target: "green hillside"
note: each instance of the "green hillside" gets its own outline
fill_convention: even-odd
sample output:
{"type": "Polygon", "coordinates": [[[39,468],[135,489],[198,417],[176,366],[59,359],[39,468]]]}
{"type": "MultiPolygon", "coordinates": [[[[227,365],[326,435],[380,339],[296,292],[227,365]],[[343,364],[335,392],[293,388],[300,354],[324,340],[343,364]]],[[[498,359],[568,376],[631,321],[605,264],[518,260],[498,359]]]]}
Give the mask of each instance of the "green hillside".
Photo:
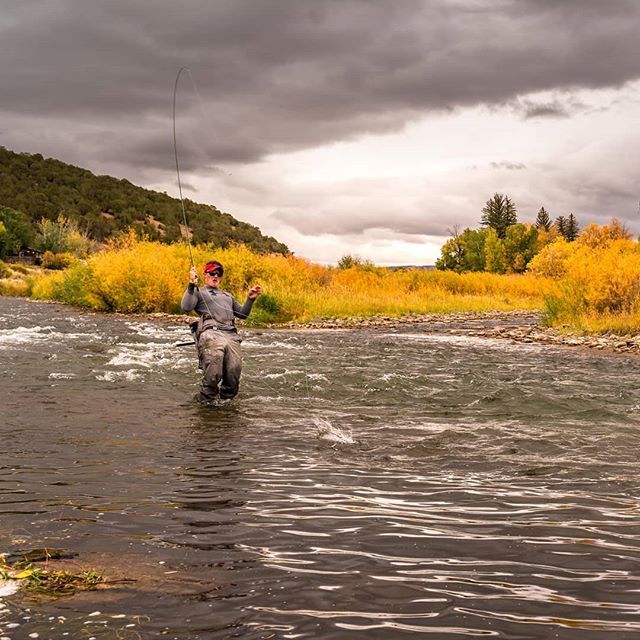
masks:
{"type": "MultiPolygon", "coordinates": [[[[167,195],[137,186],[124,179],[95,175],[90,171],[52,159],[45,159],[39,154],[16,153],[0,146],[0,207],[7,207],[25,213],[35,231],[36,224],[43,218],[55,221],[60,214],[75,222],[95,240],[104,241],[117,232],[131,227],[144,233],[151,239],[169,243],[185,239],[179,226],[182,220],[180,201],[167,195]]],[[[229,214],[221,212],[213,206],[184,200],[193,243],[209,243],[225,247],[233,243],[245,243],[258,252],[289,253],[288,247],[273,238],[263,235],[257,227],[237,220],[229,214]]]]}

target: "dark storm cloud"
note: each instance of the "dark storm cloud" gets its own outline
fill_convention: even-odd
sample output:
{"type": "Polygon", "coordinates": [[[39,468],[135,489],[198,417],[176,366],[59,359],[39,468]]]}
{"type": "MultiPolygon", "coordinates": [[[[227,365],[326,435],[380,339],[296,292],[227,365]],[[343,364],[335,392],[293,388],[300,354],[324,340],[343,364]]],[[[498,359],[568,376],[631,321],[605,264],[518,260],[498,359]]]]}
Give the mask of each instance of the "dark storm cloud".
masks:
{"type": "MultiPolygon", "coordinates": [[[[61,157],[80,144],[87,162],[171,170],[171,103],[174,75],[183,64],[191,68],[202,102],[185,73],[181,79],[178,104],[178,128],[186,167],[253,161],[269,153],[293,150],[374,132],[395,130],[426,111],[440,111],[466,105],[501,104],[538,90],[619,86],[640,76],[640,38],[636,37],[640,3],[625,1],[452,0],[446,3],[426,0],[325,0],[316,3],[297,0],[199,0],[142,2],[138,0],[48,0],[4,3],[0,23],[0,81],[4,91],[0,113],[15,123],[10,139],[17,148],[37,130],[55,127],[67,141],[59,145],[61,157]]],[[[525,117],[565,115],[561,104],[524,105],[525,117]]]]}
{"type": "MultiPolygon", "coordinates": [[[[640,222],[638,215],[640,193],[632,180],[621,178],[617,181],[615,177],[609,180],[602,178],[590,176],[589,180],[581,181],[575,177],[567,178],[565,188],[567,192],[573,194],[575,201],[575,205],[572,212],[576,215],[581,226],[585,226],[590,223],[601,224],[608,224],[613,217],[625,222],[636,233],[640,231],[640,222]]],[[[566,211],[559,211],[557,215],[568,215],[566,211]]]]}

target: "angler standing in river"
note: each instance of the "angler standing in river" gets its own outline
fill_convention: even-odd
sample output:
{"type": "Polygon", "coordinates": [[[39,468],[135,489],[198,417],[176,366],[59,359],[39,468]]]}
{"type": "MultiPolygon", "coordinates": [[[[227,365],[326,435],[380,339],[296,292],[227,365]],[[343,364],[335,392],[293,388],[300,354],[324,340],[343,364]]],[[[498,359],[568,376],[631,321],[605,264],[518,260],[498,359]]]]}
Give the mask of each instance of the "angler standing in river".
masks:
{"type": "Polygon", "coordinates": [[[199,401],[206,404],[218,398],[225,400],[233,398],[238,392],[242,365],[240,340],[235,325],[235,318],[245,319],[250,314],[254,301],[263,292],[259,284],[250,289],[247,300],[242,306],[231,294],[218,289],[225,270],[219,261],[210,261],[204,267],[204,287],[197,287],[198,274],[196,268],[192,266],[190,273],[190,281],[181,301],[181,308],[187,312],[194,310],[201,317],[192,327],[195,337],[199,358],[199,364],[203,374],[200,391],[197,397],[199,401]]]}

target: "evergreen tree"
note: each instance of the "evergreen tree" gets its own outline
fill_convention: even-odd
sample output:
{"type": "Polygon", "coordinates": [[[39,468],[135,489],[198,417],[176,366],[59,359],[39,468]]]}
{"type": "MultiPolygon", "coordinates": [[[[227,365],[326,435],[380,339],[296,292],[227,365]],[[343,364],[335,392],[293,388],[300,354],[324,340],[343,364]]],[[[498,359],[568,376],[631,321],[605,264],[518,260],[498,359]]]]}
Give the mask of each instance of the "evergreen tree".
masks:
{"type": "Polygon", "coordinates": [[[515,206],[508,196],[503,194],[495,193],[492,198],[487,201],[482,211],[481,224],[484,226],[495,230],[499,238],[504,238],[506,233],[507,227],[517,223],[517,211],[515,206]]]}
{"type": "Polygon", "coordinates": [[[556,219],[556,228],[559,234],[568,242],[572,242],[577,239],[579,232],[579,226],[574,215],[571,213],[568,217],[560,216],[556,219]]]}
{"type": "Polygon", "coordinates": [[[573,213],[571,213],[566,221],[564,237],[568,242],[572,242],[576,240],[579,234],[579,226],[575,217],[573,213]]]}
{"type": "Polygon", "coordinates": [[[544,207],[541,207],[537,215],[535,226],[540,230],[549,231],[551,227],[551,221],[549,216],[544,207]]]}

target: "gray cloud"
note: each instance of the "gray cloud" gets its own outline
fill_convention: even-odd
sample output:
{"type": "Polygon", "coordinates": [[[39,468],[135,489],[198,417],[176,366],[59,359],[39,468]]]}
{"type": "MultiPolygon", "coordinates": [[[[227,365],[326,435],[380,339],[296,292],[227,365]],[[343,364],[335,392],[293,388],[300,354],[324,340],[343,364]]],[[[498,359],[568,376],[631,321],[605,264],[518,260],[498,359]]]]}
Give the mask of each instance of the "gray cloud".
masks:
{"type": "Polygon", "coordinates": [[[530,101],[527,100],[522,102],[523,117],[527,119],[546,117],[569,117],[570,115],[569,109],[558,101],[546,102],[545,103],[530,101]]]}
{"type": "Polygon", "coordinates": [[[615,177],[579,176],[572,175],[565,178],[563,186],[568,192],[573,194],[573,202],[566,206],[564,211],[558,211],[556,215],[566,215],[571,212],[575,214],[581,227],[591,223],[600,224],[608,224],[613,217],[624,221],[636,232],[640,231],[640,221],[638,217],[638,209],[640,193],[630,182],[617,181],[615,177]]]}
{"type": "Polygon", "coordinates": [[[290,226],[305,235],[351,235],[356,236],[377,230],[385,232],[391,231],[405,240],[418,236],[443,236],[447,234],[447,224],[429,218],[427,213],[401,216],[393,215],[388,211],[372,211],[368,209],[361,212],[354,212],[351,208],[341,211],[333,209],[331,215],[310,215],[303,210],[295,209],[273,211],[272,218],[290,226]]]}
{"type": "Polygon", "coordinates": [[[552,217],[574,213],[582,227],[592,223],[607,224],[614,216],[624,221],[636,232],[640,231],[638,208],[639,193],[636,188],[635,167],[638,154],[623,156],[618,146],[600,150],[590,165],[609,157],[615,158],[596,170],[579,162],[580,154],[571,159],[562,158],[553,163],[532,163],[527,168],[527,180],[522,180],[523,163],[507,162],[493,162],[476,169],[459,170],[447,180],[440,181],[435,192],[426,184],[405,185],[402,181],[378,179],[341,182],[326,190],[312,185],[303,185],[295,192],[288,191],[288,206],[278,205],[286,188],[275,180],[267,192],[263,191],[255,198],[273,205],[271,219],[308,237],[331,236],[343,242],[352,237],[354,246],[368,238],[385,236],[407,242],[426,242],[425,238],[442,242],[450,235],[450,230],[457,226],[459,230],[479,227],[482,207],[495,190],[508,194],[516,204],[519,221],[533,223],[540,207],[544,206],[552,217]],[[496,182],[496,169],[503,170],[496,182]],[[410,196],[403,200],[405,192],[410,196]]]}
{"type": "MultiPolygon", "coordinates": [[[[0,115],[13,123],[9,139],[17,150],[43,151],[36,145],[43,139],[49,153],[90,166],[131,168],[138,173],[172,169],[171,102],[175,72],[185,64],[192,70],[202,102],[186,75],[181,78],[178,101],[178,128],[184,169],[255,160],[271,153],[295,150],[372,133],[397,130],[426,111],[439,111],[476,104],[499,105],[536,91],[619,86],[640,76],[640,40],[636,35],[640,6],[630,0],[566,0],[562,2],[531,0],[456,0],[446,3],[425,0],[301,2],[297,0],[187,0],[183,3],[155,0],[152,4],[138,0],[52,0],[5,4],[0,22],[0,79],[4,91],[0,115]],[[53,127],[65,138],[56,142],[53,127]]],[[[564,103],[534,103],[521,100],[524,117],[565,116],[571,112],[564,103]]]]}
{"type": "Polygon", "coordinates": [[[500,162],[491,162],[490,167],[494,169],[518,170],[522,170],[526,169],[526,165],[523,163],[504,161],[500,162]]]}

